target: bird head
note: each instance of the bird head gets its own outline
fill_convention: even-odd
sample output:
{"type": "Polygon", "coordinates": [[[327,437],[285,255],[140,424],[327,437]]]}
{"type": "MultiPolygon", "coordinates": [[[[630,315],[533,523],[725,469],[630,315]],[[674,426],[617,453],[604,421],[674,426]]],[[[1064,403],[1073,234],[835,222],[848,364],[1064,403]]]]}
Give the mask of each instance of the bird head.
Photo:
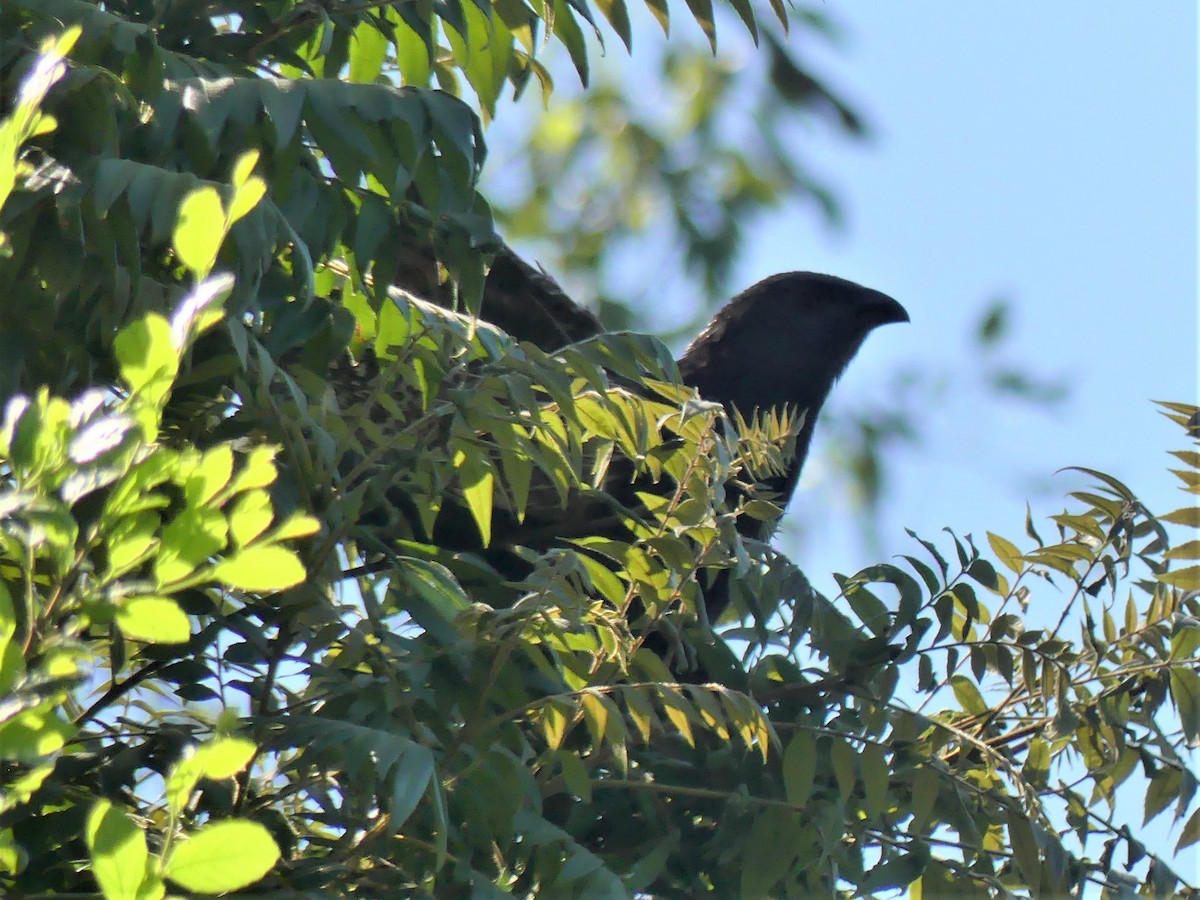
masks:
{"type": "Polygon", "coordinates": [[[906,310],[891,297],[842,278],[809,272],[782,273],[762,280],[729,302],[689,347],[678,363],[685,382],[697,388],[702,397],[736,407],[743,415],[785,404],[808,410],[810,422],[870,331],[883,324],[910,321],[906,310]]]}

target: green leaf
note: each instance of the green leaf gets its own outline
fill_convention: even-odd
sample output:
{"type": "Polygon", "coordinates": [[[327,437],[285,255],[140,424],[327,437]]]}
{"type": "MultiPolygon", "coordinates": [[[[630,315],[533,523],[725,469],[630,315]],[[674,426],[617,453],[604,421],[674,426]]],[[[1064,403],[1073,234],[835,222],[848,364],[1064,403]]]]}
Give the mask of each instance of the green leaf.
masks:
{"type": "Polygon", "coordinates": [[[888,798],[889,770],[884,750],[878,744],[866,744],[860,752],[860,766],[864,792],[863,809],[869,820],[876,821],[886,811],[888,798]]]}
{"type": "Polygon", "coordinates": [[[842,800],[847,802],[852,795],[857,781],[857,754],[848,742],[842,738],[834,736],[830,743],[831,754],[830,758],[842,800]]]}
{"type": "Polygon", "coordinates": [[[597,0],[596,4],[606,19],[625,45],[627,52],[631,52],[632,36],[629,15],[625,0],[597,0]]]}
{"type": "Polygon", "coordinates": [[[537,715],[537,719],[548,747],[552,749],[558,749],[566,735],[570,721],[566,709],[554,701],[544,704],[537,715]]]}
{"type": "Polygon", "coordinates": [[[228,215],[228,220],[231,225],[241,219],[254,209],[266,194],[267,184],[260,178],[255,177],[248,180],[243,184],[236,187],[232,198],[228,215]]]}
{"type": "Polygon", "coordinates": [[[189,619],[174,600],[160,596],[131,597],[122,601],[116,615],[116,623],[126,637],[158,644],[175,644],[186,643],[191,635],[191,624],[189,619]]]}
{"type": "Polygon", "coordinates": [[[417,594],[404,597],[403,608],[411,614],[418,623],[440,640],[448,641],[456,637],[456,633],[450,625],[455,621],[459,613],[470,605],[470,600],[453,574],[443,564],[412,557],[400,557],[400,562],[405,585],[417,594]]]}
{"type": "Polygon", "coordinates": [[[435,759],[433,752],[429,748],[415,742],[404,740],[403,752],[391,771],[391,791],[389,796],[388,813],[392,828],[399,830],[416,808],[421,800],[429,790],[436,805],[439,794],[435,759]]]}
{"type": "Polygon", "coordinates": [[[695,714],[690,704],[679,689],[668,685],[659,685],[658,696],[668,720],[674,725],[680,735],[689,746],[696,746],[691,726],[691,720],[695,714]]]}
{"type": "Polygon", "coordinates": [[[26,804],[42,787],[48,778],[53,774],[55,767],[54,763],[40,765],[28,770],[22,775],[7,781],[5,785],[5,790],[0,799],[0,812],[6,812],[20,805],[26,804]]]}
{"type": "Polygon", "coordinates": [[[249,150],[239,156],[235,162],[231,175],[231,180],[234,187],[242,187],[254,179],[253,171],[261,156],[257,150],[249,150]]]}
{"type": "Polygon", "coordinates": [[[218,191],[210,185],[196,189],[187,195],[180,207],[173,239],[175,250],[183,264],[200,278],[206,276],[212,268],[225,235],[227,226],[225,214],[218,191]]]}
{"type": "Polygon", "coordinates": [[[309,536],[320,531],[321,523],[316,519],[310,516],[302,514],[294,514],[273,531],[271,537],[272,541],[284,541],[309,536]]]}
{"type": "Polygon", "coordinates": [[[245,739],[229,737],[216,739],[198,748],[192,758],[202,777],[218,780],[230,778],[243,770],[253,757],[257,749],[254,743],[245,739]]]}
{"type": "Polygon", "coordinates": [[[930,855],[924,845],[918,845],[914,852],[902,853],[871,869],[868,875],[858,886],[862,896],[871,896],[890,895],[895,889],[905,887],[911,884],[923,874],[929,865],[930,855]]]}
{"type": "Polygon", "coordinates": [[[912,777],[912,798],[911,803],[912,821],[909,827],[909,834],[921,834],[926,832],[931,814],[935,807],[942,782],[938,772],[930,765],[921,765],[912,777]]]}
{"type": "Polygon", "coordinates": [[[294,552],[281,546],[260,544],[246,548],[218,564],[212,573],[215,579],[233,588],[257,592],[279,591],[302,583],[306,577],[305,569],[294,552]]]}
{"type": "Polygon", "coordinates": [[[757,20],[753,8],[749,0],[730,0],[730,2],[748,30],[756,47],[759,45],[759,36],[757,20]]]}
{"type": "Polygon", "coordinates": [[[348,79],[352,82],[370,83],[375,81],[381,73],[385,61],[389,43],[388,39],[371,19],[362,19],[355,29],[350,42],[348,79]]]}
{"type": "Polygon", "coordinates": [[[481,537],[482,543],[485,548],[490,545],[495,477],[491,462],[480,455],[480,450],[469,445],[464,445],[454,450],[453,464],[459,475],[460,485],[481,537]]]}
{"type": "Polygon", "coordinates": [[[1031,740],[1022,773],[1031,785],[1037,788],[1044,788],[1048,781],[1051,759],[1050,743],[1042,737],[1038,736],[1031,740]]]}
{"type": "Polygon", "coordinates": [[[273,513],[269,494],[264,490],[255,489],[242,494],[235,503],[229,515],[229,526],[230,536],[235,546],[242,547],[250,543],[267,529],[273,520],[273,513]]]}
{"type": "Polygon", "coordinates": [[[1159,581],[1185,591],[1195,591],[1200,590],[1200,566],[1190,566],[1185,568],[1167,572],[1157,576],[1159,581]]]}
{"type": "Polygon", "coordinates": [[[232,448],[227,444],[221,444],[206,451],[194,469],[189,473],[184,485],[185,496],[189,506],[198,507],[209,503],[219,491],[229,483],[232,474],[234,458],[232,448]]]}
{"type": "Polygon", "coordinates": [[[774,522],[783,516],[783,510],[775,504],[761,499],[755,499],[744,504],[741,510],[744,514],[754,519],[761,521],[774,522]]]}
{"type": "Polygon", "coordinates": [[[463,32],[456,27],[446,28],[445,32],[458,64],[476,93],[485,112],[485,121],[494,115],[495,103],[504,85],[511,61],[513,37],[501,18],[490,11],[486,13],[473,3],[464,3],[463,8],[463,32]]]}
{"type": "Polygon", "coordinates": [[[1005,538],[989,531],[987,537],[991,548],[1003,565],[1015,574],[1020,574],[1023,568],[1023,563],[1021,554],[1017,547],[1005,538]]]}
{"type": "MultiPolygon", "coordinates": [[[[16,612],[12,602],[11,594],[6,586],[0,580],[0,696],[4,696],[24,673],[25,667],[22,649],[19,643],[11,641],[16,631],[16,612]]],[[[2,802],[0,802],[0,811],[2,811],[2,802]]]]}
{"type": "Polygon", "coordinates": [[[811,794],[817,766],[818,753],[815,741],[808,730],[798,730],[785,749],[782,763],[785,793],[788,802],[794,806],[803,806],[808,800],[811,794]]]}
{"type": "Polygon", "coordinates": [[[965,675],[957,674],[950,678],[950,683],[955,696],[963,710],[973,715],[981,715],[986,713],[989,708],[975,683],[965,675]]]}
{"type": "Polygon", "coordinates": [[[1200,540],[1191,540],[1169,549],[1164,554],[1164,559],[1182,559],[1193,560],[1200,559],[1200,540]]]}
{"type": "Polygon", "coordinates": [[[179,760],[171,769],[165,781],[164,792],[167,808],[173,817],[178,817],[188,804],[192,793],[203,774],[202,766],[196,759],[196,750],[188,746],[179,760]]]}
{"type": "Polygon", "coordinates": [[[277,472],[274,460],[279,448],[272,445],[259,445],[249,451],[232,483],[230,491],[235,493],[252,489],[266,487],[272,484],[276,480],[277,472]]]}
{"type": "Polygon", "coordinates": [[[117,808],[109,800],[101,799],[93,807],[86,822],[85,835],[91,861],[92,872],[106,898],[132,898],[137,896],[145,876],[149,855],[144,834],[125,811],[117,808]]]}
{"type": "Polygon", "coordinates": [[[397,64],[405,85],[426,86],[429,82],[432,72],[429,41],[409,24],[408,17],[402,15],[395,25],[395,39],[394,44],[397,64]]]}
{"type": "Polygon", "coordinates": [[[159,551],[154,563],[156,582],[160,587],[175,584],[191,576],[196,569],[226,546],[228,526],[224,516],[219,510],[211,509],[186,509],[162,530],[159,551]]]}
{"type": "Polygon", "coordinates": [[[586,44],[583,33],[567,0],[548,0],[548,5],[552,4],[554,12],[553,17],[553,32],[566,47],[583,86],[587,87],[589,79],[589,68],[586,44]]]}
{"type": "Polygon", "coordinates": [[[1181,524],[1195,528],[1200,528],[1200,506],[1183,506],[1183,508],[1172,511],[1158,518],[1164,522],[1169,522],[1172,524],[1181,524]]]}
{"type": "Polygon", "coordinates": [[[181,843],[175,844],[165,862],[164,875],[186,890],[211,894],[243,889],[257,882],[273,867],[280,856],[279,849],[265,827],[256,822],[236,819],[223,821],[203,828],[181,843]]]}
{"type": "Polygon", "coordinates": [[[788,872],[797,856],[805,849],[801,845],[801,823],[798,815],[788,810],[769,806],[756,817],[745,842],[741,864],[740,896],[747,898],[775,896],[777,892],[773,890],[778,883],[788,872]]]}
{"type": "Polygon", "coordinates": [[[170,325],[164,317],[151,313],[120,330],[114,341],[113,347],[122,378],[133,394],[141,393],[152,403],[158,403],[164,398],[178,370],[179,360],[170,325]]]}
{"type": "Polygon", "coordinates": [[[1042,863],[1033,830],[1027,817],[1023,812],[1009,808],[1006,812],[1009,840],[1015,861],[1023,876],[1024,883],[1035,887],[1040,885],[1042,863]]]}
{"type": "Polygon", "coordinates": [[[24,762],[34,762],[60,750],[68,739],[72,738],[78,731],[75,727],[61,718],[55,702],[45,702],[37,706],[20,712],[0,725],[0,759],[24,762]]]}
{"type": "Polygon", "coordinates": [[[708,39],[711,50],[715,55],[717,47],[713,5],[712,0],[685,0],[695,19],[708,39]]]}
{"type": "Polygon", "coordinates": [[[158,544],[157,534],[160,524],[158,515],[151,512],[143,512],[138,514],[122,518],[108,532],[105,539],[106,543],[108,569],[104,577],[109,580],[119,577],[149,559],[158,544]]]}
{"type": "MultiPolygon", "coordinates": [[[[643,691],[637,688],[624,691],[624,697],[629,715],[643,743],[649,744],[657,719],[652,705],[643,691]]],[[[658,657],[647,650],[645,653],[657,661],[658,657]]]]}
{"type": "Polygon", "coordinates": [[[1177,854],[1186,847],[1190,846],[1200,840],[1200,809],[1196,809],[1189,818],[1187,822],[1182,830],[1175,848],[1175,853],[1177,854]]]}
{"type": "Polygon", "coordinates": [[[1144,798],[1144,813],[1143,826],[1160,814],[1164,809],[1178,798],[1182,777],[1179,770],[1173,767],[1169,768],[1164,767],[1157,770],[1152,776],[1144,798]]]}
{"type": "Polygon", "coordinates": [[[1200,745],[1200,675],[1184,664],[1177,664],[1169,669],[1169,681],[1172,698],[1179,716],[1181,726],[1188,746],[1195,747],[1200,745]]]}

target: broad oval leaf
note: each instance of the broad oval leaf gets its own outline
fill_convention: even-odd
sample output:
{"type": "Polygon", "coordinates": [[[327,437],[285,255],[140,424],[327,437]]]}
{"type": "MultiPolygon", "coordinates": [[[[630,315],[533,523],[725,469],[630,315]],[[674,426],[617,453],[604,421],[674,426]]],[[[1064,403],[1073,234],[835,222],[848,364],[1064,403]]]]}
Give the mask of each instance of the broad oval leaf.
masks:
{"type": "Polygon", "coordinates": [[[198,748],[192,760],[200,770],[202,777],[218,780],[229,778],[243,770],[253,757],[256,750],[255,744],[243,738],[221,738],[198,748]]]}
{"type": "Polygon", "coordinates": [[[116,807],[109,800],[101,799],[94,806],[88,816],[85,833],[93,874],[106,898],[136,897],[144,879],[149,855],[143,832],[125,811],[116,807]]]}
{"type": "Polygon", "coordinates": [[[188,617],[174,600],[161,596],[143,596],[126,599],[116,614],[116,622],[122,633],[127,637],[152,643],[165,644],[187,643],[191,635],[191,624],[188,617]]]}
{"type": "Polygon", "coordinates": [[[216,189],[206,185],[188,194],[181,205],[173,239],[175,250],[186,267],[201,276],[207,275],[214,263],[226,230],[226,220],[220,197],[216,189]]]}
{"type": "Polygon", "coordinates": [[[260,880],[274,865],[281,855],[279,849],[265,827],[256,822],[244,820],[226,820],[202,829],[174,847],[166,861],[164,872],[167,878],[187,890],[210,894],[243,889],[260,880]]]}
{"type": "Polygon", "coordinates": [[[294,552],[278,545],[256,545],[245,549],[215,566],[214,578],[231,587],[257,592],[282,590],[300,584],[306,577],[305,569],[294,552]]]}

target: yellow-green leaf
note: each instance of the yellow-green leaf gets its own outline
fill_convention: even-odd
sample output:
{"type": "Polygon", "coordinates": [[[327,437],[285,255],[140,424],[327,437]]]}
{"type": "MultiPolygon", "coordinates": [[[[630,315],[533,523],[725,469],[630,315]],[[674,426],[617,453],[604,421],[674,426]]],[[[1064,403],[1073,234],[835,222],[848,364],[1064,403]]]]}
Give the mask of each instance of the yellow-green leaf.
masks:
{"type": "Polygon", "coordinates": [[[306,578],[306,573],[296,554],[282,546],[260,544],[243,549],[232,557],[218,564],[213,577],[231,587],[256,592],[282,590],[299,584],[306,578]]]}
{"type": "Polygon", "coordinates": [[[75,735],[77,729],[60,717],[57,711],[58,701],[47,701],[36,707],[22,711],[0,725],[0,760],[33,761],[41,759],[61,749],[67,740],[75,735]]]}
{"type": "Polygon", "coordinates": [[[1183,569],[1170,571],[1157,576],[1159,581],[1187,591],[1200,590],[1200,566],[1191,566],[1183,569]]]}
{"type": "Polygon", "coordinates": [[[229,531],[234,544],[239,547],[247,545],[264,532],[272,522],[273,514],[269,495],[265,490],[257,489],[243,493],[238,499],[229,515],[229,531]]]}
{"type": "Polygon", "coordinates": [[[188,476],[185,486],[185,492],[189,505],[198,506],[208,503],[217,493],[229,483],[233,469],[233,450],[228,444],[220,444],[206,451],[200,461],[188,476]]]}
{"type": "Polygon", "coordinates": [[[277,473],[274,461],[278,448],[272,445],[261,445],[253,448],[247,455],[231,486],[233,493],[268,486],[275,481],[277,473]]]}
{"type": "Polygon", "coordinates": [[[136,896],[144,878],[149,855],[144,834],[125,811],[117,808],[109,800],[101,799],[93,807],[86,822],[85,835],[91,861],[92,872],[105,898],[131,898],[136,896]]]}
{"type": "Polygon", "coordinates": [[[203,777],[218,780],[229,778],[243,770],[253,757],[256,750],[255,744],[243,738],[230,738],[218,738],[198,748],[193,759],[203,777]]]}
{"type": "Polygon", "coordinates": [[[689,746],[695,746],[692,732],[690,718],[693,713],[690,705],[677,689],[664,685],[659,688],[659,697],[668,719],[676,728],[689,746]]]}
{"type": "Polygon", "coordinates": [[[459,473],[460,485],[481,537],[482,543],[485,548],[490,544],[495,476],[490,462],[475,449],[460,447],[454,451],[453,464],[459,473]]]}
{"type": "Polygon", "coordinates": [[[214,263],[226,231],[226,220],[220,197],[216,189],[209,185],[197,189],[188,194],[181,205],[173,239],[175,250],[185,266],[200,277],[207,275],[214,263]]]}
{"type": "Polygon", "coordinates": [[[279,858],[279,849],[264,826],[256,822],[236,819],[223,821],[200,830],[185,841],[176,844],[166,860],[164,871],[166,877],[186,890],[209,894],[238,890],[256,883],[271,869],[279,858]]]}
{"type": "Polygon", "coordinates": [[[113,348],[123,379],[134,394],[142,392],[153,402],[160,400],[166,393],[178,369],[179,359],[169,322],[160,315],[150,314],[129,324],[120,331],[114,341],[113,348]]]}
{"type": "Polygon", "coordinates": [[[251,178],[254,169],[259,159],[259,151],[252,149],[241,154],[235,162],[232,172],[232,182],[235,187],[246,184],[251,178]]]}
{"type": "Polygon", "coordinates": [[[1179,545],[1168,550],[1164,553],[1164,559],[1187,559],[1189,560],[1200,559],[1200,540],[1192,540],[1179,545]]]}
{"type": "Polygon", "coordinates": [[[548,746],[553,749],[558,749],[561,745],[567,731],[568,719],[563,709],[556,703],[550,701],[540,711],[540,723],[548,746]]]}
{"type": "Polygon", "coordinates": [[[160,596],[144,596],[125,599],[116,614],[116,622],[122,633],[129,638],[162,644],[173,644],[186,643],[192,634],[190,620],[173,599],[160,596]]]}
{"type": "Polygon", "coordinates": [[[312,535],[320,530],[320,522],[315,518],[302,514],[294,514],[271,533],[272,540],[279,541],[289,540],[312,535]]]}
{"type": "Polygon", "coordinates": [[[987,712],[988,707],[976,685],[967,677],[963,675],[953,675],[950,680],[951,686],[955,696],[963,710],[973,715],[979,715],[987,712]]]}
{"type": "Polygon", "coordinates": [[[1004,565],[1016,574],[1020,574],[1023,568],[1021,554],[1018,548],[1005,538],[989,531],[987,535],[990,547],[1004,565]]]}
{"type": "Polygon", "coordinates": [[[1166,522],[1194,527],[1200,527],[1200,506],[1186,506],[1159,517],[1161,520],[1166,522]]]}
{"type": "Polygon", "coordinates": [[[230,225],[236,222],[252,210],[260,201],[266,193],[266,184],[261,178],[253,177],[243,185],[236,188],[231,203],[228,215],[230,225]]]}

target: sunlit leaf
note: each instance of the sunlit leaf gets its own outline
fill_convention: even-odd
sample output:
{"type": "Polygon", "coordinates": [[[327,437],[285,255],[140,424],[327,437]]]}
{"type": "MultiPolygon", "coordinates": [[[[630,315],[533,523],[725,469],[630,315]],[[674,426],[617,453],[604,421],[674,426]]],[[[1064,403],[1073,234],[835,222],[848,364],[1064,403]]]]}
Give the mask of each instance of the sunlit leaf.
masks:
{"type": "Polygon", "coordinates": [[[215,578],[231,587],[258,592],[282,590],[300,583],[307,577],[304,568],[294,552],[281,546],[259,544],[244,549],[216,565],[213,574],[215,578]]]}
{"type": "Polygon", "coordinates": [[[116,807],[106,799],[100,799],[93,807],[88,816],[85,833],[93,873],[105,897],[136,897],[145,875],[149,855],[144,834],[125,811],[116,807]]]}
{"type": "Polygon", "coordinates": [[[204,827],[173,847],[165,862],[165,876],[186,890],[207,893],[218,893],[242,889],[260,880],[274,865],[279,858],[279,849],[267,830],[260,823],[244,820],[227,820],[204,827]]]}
{"type": "Polygon", "coordinates": [[[201,277],[207,275],[212,268],[224,237],[226,226],[225,213],[217,189],[210,187],[202,187],[189,194],[180,206],[178,223],[173,236],[174,247],[184,265],[201,277]]]}
{"type": "Polygon", "coordinates": [[[159,644],[173,644],[186,643],[191,635],[191,622],[175,601],[167,597],[155,596],[125,598],[116,614],[116,624],[127,637],[159,644]]]}

